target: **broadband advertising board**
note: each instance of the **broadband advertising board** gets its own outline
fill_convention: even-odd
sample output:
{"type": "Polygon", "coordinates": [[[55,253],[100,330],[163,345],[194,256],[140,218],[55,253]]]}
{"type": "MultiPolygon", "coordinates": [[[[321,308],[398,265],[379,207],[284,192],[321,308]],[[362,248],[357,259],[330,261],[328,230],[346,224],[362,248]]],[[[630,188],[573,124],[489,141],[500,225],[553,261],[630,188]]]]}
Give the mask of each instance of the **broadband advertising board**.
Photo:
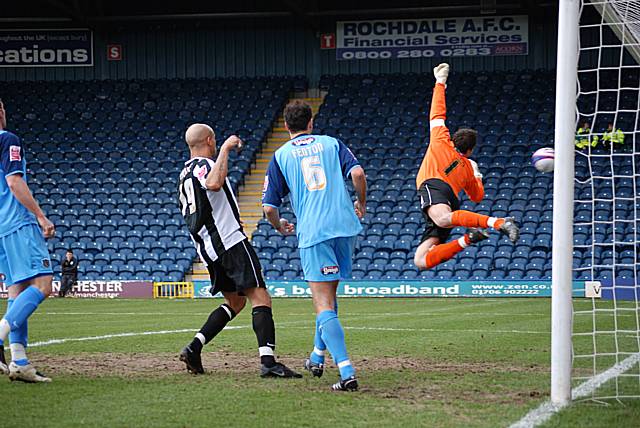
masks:
{"type": "Polygon", "coordinates": [[[336,54],[338,60],[377,59],[397,59],[443,57],[464,57],[514,55],[528,55],[528,16],[518,16],[503,16],[456,18],[401,20],[344,21],[337,22],[337,33],[336,54]]]}

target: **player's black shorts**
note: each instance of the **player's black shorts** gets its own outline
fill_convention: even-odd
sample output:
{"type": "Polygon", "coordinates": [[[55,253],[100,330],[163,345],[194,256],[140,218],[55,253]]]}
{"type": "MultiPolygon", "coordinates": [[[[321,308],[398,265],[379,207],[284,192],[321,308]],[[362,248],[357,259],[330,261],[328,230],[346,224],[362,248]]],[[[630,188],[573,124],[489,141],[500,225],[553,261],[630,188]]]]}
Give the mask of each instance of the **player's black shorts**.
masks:
{"type": "Polygon", "coordinates": [[[257,287],[262,288],[266,288],[259,259],[252,245],[245,239],[232,247],[221,255],[208,268],[211,280],[212,287],[211,294],[213,295],[219,292],[237,292],[241,295],[244,295],[244,290],[257,287]]]}
{"type": "Polygon", "coordinates": [[[421,208],[426,222],[426,226],[420,242],[422,242],[431,237],[438,237],[442,243],[447,241],[451,233],[452,228],[441,228],[436,225],[428,215],[428,210],[430,206],[437,204],[446,204],[450,206],[452,211],[457,211],[460,207],[460,202],[455,194],[449,184],[439,179],[428,179],[422,183],[418,191],[421,198],[421,208]]]}

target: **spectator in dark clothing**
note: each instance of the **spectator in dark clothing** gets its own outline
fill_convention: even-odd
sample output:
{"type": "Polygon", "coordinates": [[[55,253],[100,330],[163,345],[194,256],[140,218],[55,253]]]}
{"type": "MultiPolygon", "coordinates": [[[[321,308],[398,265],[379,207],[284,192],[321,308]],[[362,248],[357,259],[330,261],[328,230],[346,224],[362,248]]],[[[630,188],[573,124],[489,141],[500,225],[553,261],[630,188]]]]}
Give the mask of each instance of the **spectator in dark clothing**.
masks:
{"type": "Polygon", "coordinates": [[[59,297],[65,297],[72,287],[77,281],[78,263],[76,258],[75,258],[71,249],[68,249],[66,253],[65,259],[62,263],[62,272],[61,285],[59,293],[59,297]]]}

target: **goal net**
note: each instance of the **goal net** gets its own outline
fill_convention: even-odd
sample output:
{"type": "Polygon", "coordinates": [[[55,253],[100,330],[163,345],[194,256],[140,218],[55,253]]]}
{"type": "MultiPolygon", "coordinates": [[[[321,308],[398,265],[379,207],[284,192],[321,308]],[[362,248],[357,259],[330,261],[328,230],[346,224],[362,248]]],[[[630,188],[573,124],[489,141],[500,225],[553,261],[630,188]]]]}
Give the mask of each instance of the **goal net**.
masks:
{"type": "Polygon", "coordinates": [[[587,281],[586,291],[588,298],[573,300],[573,356],[572,381],[574,399],[618,400],[640,397],[640,115],[640,0],[583,0],[580,8],[579,31],[578,85],[575,163],[574,204],[574,247],[573,262],[574,280],[587,281]]]}

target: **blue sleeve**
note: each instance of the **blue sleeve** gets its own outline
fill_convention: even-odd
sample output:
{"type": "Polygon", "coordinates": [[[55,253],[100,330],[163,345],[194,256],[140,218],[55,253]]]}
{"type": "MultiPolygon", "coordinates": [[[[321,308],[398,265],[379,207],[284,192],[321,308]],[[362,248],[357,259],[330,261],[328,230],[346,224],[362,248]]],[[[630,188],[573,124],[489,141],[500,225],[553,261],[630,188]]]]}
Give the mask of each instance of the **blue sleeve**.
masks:
{"type": "Polygon", "coordinates": [[[283,198],[289,193],[289,188],[279,165],[277,162],[275,155],[270,162],[265,179],[263,190],[262,204],[270,207],[278,208],[281,206],[283,198]]]}
{"type": "Polygon", "coordinates": [[[355,156],[347,146],[339,140],[337,140],[339,149],[338,148],[338,153],[340,161],[343,176],[345,179],[348,178],[352,170],[356,167],[360,166],[360,164],[355,156]]]}
{"type": "Polygon", "coordinates": [[[18,173],[22,174],[24,173],[23,164],[24,152],[19,138],[15,135],[10,133],[5,133],[0,144],[0,164],[4,173],[5,177],[18,173]]]}

